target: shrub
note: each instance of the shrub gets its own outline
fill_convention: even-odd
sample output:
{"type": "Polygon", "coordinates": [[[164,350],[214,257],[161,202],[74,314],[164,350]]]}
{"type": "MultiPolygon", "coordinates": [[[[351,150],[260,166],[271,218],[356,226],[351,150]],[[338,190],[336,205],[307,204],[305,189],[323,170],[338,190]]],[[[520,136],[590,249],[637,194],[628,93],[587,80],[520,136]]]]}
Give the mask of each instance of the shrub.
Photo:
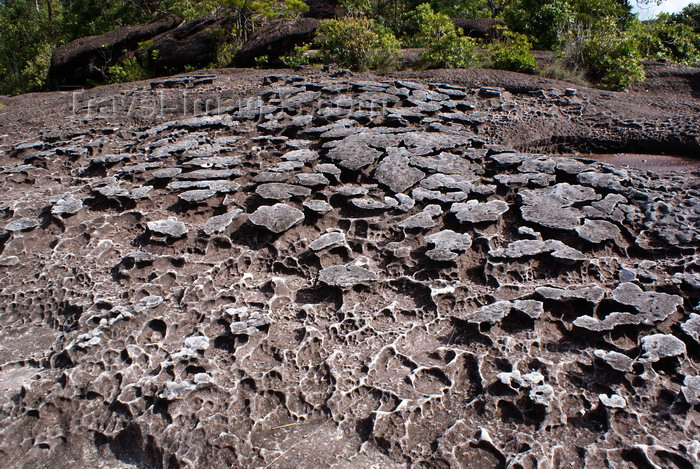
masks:
{"type": "Polygon", "coordinates": [[[641,55],[646,58],[661,59],[667,59],[674,62],[691,65],[700,61],[700,35],[696,34],[692,27],[686,24],[673,22],[669,15],[661,15],[657,20],[643,24],[639,23],[633,29],[635,38],[638,42],[641,55]]]}
{"type": "Polygon", "coordinates": [[[501,38],[489,45],[488,50],[490,57],[490,62],[488,65],[492,68],[528,73],[534,73],[537,65],[535,58],[531,51],[532,45],[528,37],[523,34],[513,32],[505,28],[500,28],[501,38]]]}
{"type": "Polygon", "coordinates": [[[612,89],[617,90],[623,90],[633,83],[644,81],[645,76],[637,43],[635,39],[630,33],[620,30],[612,19],[606,18],[591,26],[578,25],[565,35],[558,48],[557,58],[564,66],[575,73],[582,72],[591,80],[602,82],[612,89]]]}
{"type": "Polygon", "coordinates": [[[574,81],[579,81],[585,78],[602,83],[615,90],[623,90],[633,83],[644,81],[645,77],[640,55],[635,38],[629,33],[619,29],[612,19],[605,19],[592,26],[586,26],[579,24],[564,34],[557,49],[554,61],[544,73],[546,76],[574,81]]]}
{"type": "Polygon", "coordinates": [[[556,0],[549,2],[545,2],[529,0],[518,0],[506,6],[503,16],[507,24],[519,32],[527,34],[534,38],[536,47],[544,49],[554,49],[560,41],[560,32],[569,30],[575,22],[575,12],[571,3],[565,0],[556,0]]]}
{"type": "Polygon", "coordinates": [[[288,67],[293,68],[298,66],[309,65],[310,61],[308,54],[310,47],[309,43],[301,46],[297,45],[292,52],[280,58],[283,63],[288,67]]]}
{"type": "Polygon", "coordinates": [[[142,64],[138,56],[134,56],[124,60],[121,62],[108,68],[106,72],[111,83],[119,83],[142,80],[150,78],[150,75],[147,70],[142,64]]]}
{"type": "Polygon", "coordinates": [[[315,43],[319,50],[319,58],[325,63],[334,63],[357,71],[369,69],[387,70],[396,66],[400,50],[400,44],[398,40],[389,30],[376,24],[373,20],[363,19],[348,19],[344,20],[328,20],[323,22],[317,33],[315,43]]]}
{"type": "Polygon", "coordinates": [[[612,21],[608,21],[599,28],[594,28],[584,44],[583,57],[586,70],[592,78],[599,79],[613,89],[618,90],[626,89],[630,84],[644,81],[645,77],[644,69],[641,63],[641,57],[635,39],[629,34],[616,28],[612,21]]]}
{"type": "Polygon", "coordinates": [[[262,55],[254,58],[255,65],[254,68],[260,69],[264,69],[269,63],[269,56],[267,55],[262,55]]]}
{"type": "Polygon", "coordinates": [[[43,83],[53,41],[50,35],[48,26],[34,8],[34,4],[26,1],[13,1],[4,6],[0,7],[0,94],[8,94],[28,91],[43,83]]]}
{"type": "Polygon", "coordinates": [[[47,81],[48,74],[53,50],[53,46],[49,43],[40,44],[40,46],[37,55],[27,62],[27,64],[22,71],[23,76],[26,81],[26,85],[29,90],[39,90],[43,88],[47,81]]]}
{"type": "Polygon", "coordinates": [[[231,66],[238,51],[240,47],[237,43],[233,42],[224,42],[217,47],[216,58],[210,66],[214,68],[223,68],[231,66]]]}
{"type": "Polygon", "coordinates": [[[425,49],[421,55],[421,61],[424,66],[433,67],[458,68],[465,68],[475,64],[476,58],[477,42],[472,38],[460,36],[460,32],[451,20],[446,15],[434,12],[428,3],[418,6],[413,16],[418,28],[418,32],[414,39],[416,45],[425,49]]]}

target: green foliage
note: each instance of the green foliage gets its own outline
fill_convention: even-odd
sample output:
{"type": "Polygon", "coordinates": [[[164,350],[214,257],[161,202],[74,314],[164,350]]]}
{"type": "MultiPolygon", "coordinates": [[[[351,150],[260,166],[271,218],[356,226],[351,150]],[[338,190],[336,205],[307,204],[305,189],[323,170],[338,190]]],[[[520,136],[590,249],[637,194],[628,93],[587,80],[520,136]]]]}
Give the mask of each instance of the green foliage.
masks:
{"type": "Polygon", "coordinates": [[[492,68],[528,73],[534,73],[537,65],[535,58],[531,51],[532,45],[528,37],[522,34],[513,32],[505,28],[500,28],[500,38],[489,45],[488,50],[490,56],[489,65],[492,68]]]}
{"type": "MultiPolygon", "coordinates": [[[[585,76],[614,88],[621,88],[642,78],[640,56],[666,59],[685,64],[700,62],[700,4],[690,5],[678,14],[662,16],[659,20],[643,24],[631,17],[629,0],[341,0],[352,19],[324,22],[318,36],[319,57],[326,63],[335,62],[354,70],[396,68],[400,44],[395,36],[411,30],[407,25],[414,25],[415,36],[409,39],[412,46],[424,48],[421,65],[427,67],[468,67],[478,62],[477,42],[461,34],[448,17],[489,17],[505,20],[510,27],[496,43],[485,45],[491,67],[531,72],[535,65],[530,47],[558,51],[554,65],[547,73],[572,77],[585,76]]],[[[297,16],[309,7],[301,0],[0,0],[0,93],[16,93],[44,88],[52,49],[71,40],[149,21],[166,12],[175,12],[186,20],[209,14],[230,16],[235,31],[214,30],[207,33],[218,52],[212,67],[230,66],[233,57],[252,31],[272,19],[297,16]]],[[[136,57],[110,68],[107,75],[115,81],[146,78],[154,74],[171,72],[160,67],[158,53],[150,51],[153,41],[143,41],[136,57]]],[[[301,47],[282,59],[289,66],[309,64],[308,49],[301,47]]]]}
{"type": "Polygon", "coordinates": [[[475,63],[476,59],[477,44],[474,39],[462,36],[449,17],[441,13],[435,13],[429,4],[422,4],[415,9],[414,19],[418,27],[418,32],[414,39],[417,46],[425,49],[421,55],[421,60],[424,66],[432,67],[461,68],[469,67],[475,63]]]}
{"type": "Polygon", "coordinates": [[[142,80],[150,78],[152,77],[137,55],[124,60],[118,64],[108,68],[107,73],[111,82],[118,83],[142,80]]]}
{"type": "Polygon", "coordinates": [[[153,45],[154,41],[152,40],[147,40],[139,43],[138,44],[139,49],[143,50],[147,50],[150,49],[153,45]]]}
{"type": "Polygon", "coordinates": [[[265,68],[269,61],[269,56],[267,55],[261,55],[263,56],[259,56],[254,59],[255,63],[255,68],[259,68],[260,69],[265,68]]]}
{"type": "Polygon", "coordinates": [[[395,67],[400,51],[400,44],[391,31],[376,24],[373,20],[363,19],[348,19],[344,20],[328,20],[323,22],[317,33],[315,43],[319,50],[319,57],[323,63],[335,63],[339,65],[356,71],[370,69],[386,70],[395,67]]]}
{"type": "Polygon", "coordinates": [[[623,90],[633,83],[643,82],[645,77],[637,42],[632,34],[619,28],[612,19],[608,18],[602,20],[593,26],[578,25],[561,41],[557,55],[558,67],[568,70],[574,75],[581,74],[585,75],[588,79],[601,82],[613,90],[623,90]]]}
{"type": "Polygon", "coordinates": [[[561,32],[570,30],[575,21],[575,12],[572,5],[567,0],[556,0],[549,2],[543,2],[535,0],[519,0],[510,5],[503,13],[506,23],[516,30],[536,38],[535,46],[544,49],[551,49],[557,46],[561,32]]]}
{"type": "Polygon", "coordinates": [[[434,11],[445,14],[453,18],[493,18],[510,0],[459,0],[455,1],[443,0],[431,0],[429,3],[434,11]]]}
{"type": "Polygon", "coordinates": [[[44,84],[52,47],[51,31],[46,17],[36,10],[34,2],[26,0],[15,0],[0,9],[0,93],[7,94],[28,91],[38,89],[44,84]]]}
{"type": "Polygon", "coordinates": [[[636,24],[633,30],[641,55],[646,58],[659,59],[666,59],[678,63],[690,65],[700,62],[700,34],[696,33],[690,25],[672,21],[672,17],[668,15],[661,15],[656,21],[636,24]]]}
{"type": "Polygon", "coordinates": [[[297,45],[292,52],[280,58],[284,64],[288,67],[293,68],[299,66],[310,65],[310,59],[308,55],[310,47],[309,43],[301,46],[297,45]]]}
{"type": "Polygon", "coordinates": [[[411,2],[395,0],[341,0],[339,3],[344,10],[347,16],[354,18],[369,18],[374,19],[377,23],[390,29],[396,34],[400,33],[404,26],[406,14],[411,10],[411,2]]]}
{"type": "Polygon", "coordinates": [[[622,25],[632,18],[630,13],[631,9],[627,1],[611,0],[515,0],[505,5],[502,14],[502,18],[513,30],[526,34],[535,39],[535,48],[551,50],[559,47],[561,38],[573,29],[576,24],[593,25],[606,18],[613,18],[622,25]]]}
{"type": "Polygon", "coordinates": [[[230,67],[233,62],[236,55],[240,47],[237,43],[233,42],[225,42],[217,48],[216,58],[215,61],[210,65],[214,68],[223,68],[230,67]]]}
{"type": "Polygon", "coordinates": [[[692,3],[686,7],[680,12],[672,15],[671,14],[669,18],[672,22],[684,24],[690,26],[696,34],[700,34],[700,3],[692,3]]]}
{"type": "Polygon", "coordinates": [[[588,67],[589,74],[593,77],[599,79],[613,89],[620,90],[627,88],[630,84],[644,81],[645,75],[637,45],[633,38],[626,34],[620,32],[616,33],[608,33],[604,31],[595,31],[591,38],[585,42],[584,59],[588,67]]]}
{"type": "Polygon", "coordinates": [[[22,70],[22,74],[27,81],[27,87],[31,90],[39,90],[43,88],[46,83],[52,55],[53,47],[50,43],[42,43],[36,56],[27,62],[26,67],[22,70]]]}
{"type": "Polygon", "coordinates": [[[274,19],[282,17],[294,17],[305,11],[308,11],[308,6],[301,0],[259,0],[255,1],[245,0],[167,0],[159,2],[162,10],[171,11],[188,20],[211,14],[233,16],[240,20],[255,22],[265,19],[274,19]]]}

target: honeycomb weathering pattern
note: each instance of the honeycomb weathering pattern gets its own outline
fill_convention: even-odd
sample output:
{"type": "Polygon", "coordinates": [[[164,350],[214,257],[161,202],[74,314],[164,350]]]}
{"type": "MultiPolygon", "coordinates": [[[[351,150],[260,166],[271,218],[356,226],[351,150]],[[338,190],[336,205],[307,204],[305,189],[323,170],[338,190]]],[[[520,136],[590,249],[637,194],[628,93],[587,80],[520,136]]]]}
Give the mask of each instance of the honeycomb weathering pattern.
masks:
{"type": "Polygon", "coordinates": [[[700,464],[699,422],[700,180],[695,174],[659,175],[580,159],[521,153],[491,143],[480,127],[489,116],[475,110],[476,103],[501,97],[502,90],[406,82],[270,77],[258,98],[221,114],[174,121],[116,137],[100,135],[100,130],[13,146],[2,158],[3,230],[0,236],[0,336],[0,464],[4,467],[106,467],[178,468],[285,467],[388,468],[423,467],[513,468],[696,467],[700,464]]]}

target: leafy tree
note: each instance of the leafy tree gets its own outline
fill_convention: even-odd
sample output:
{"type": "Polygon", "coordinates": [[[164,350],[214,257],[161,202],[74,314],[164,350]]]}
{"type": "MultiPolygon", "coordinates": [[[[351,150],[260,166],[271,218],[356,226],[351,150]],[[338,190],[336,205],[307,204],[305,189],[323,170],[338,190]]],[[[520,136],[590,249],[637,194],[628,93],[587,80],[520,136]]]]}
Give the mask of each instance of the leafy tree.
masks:
{"type": "Polygon", "coordinates": [[[636,41],[629,33],[620,30],[610,21],[602,27],[593,29],[590,36],[585,42],[584,53],[583,57],[590,75],[596,79],[600,79],[614,90],[623,90],[633,83],[643,82],[645,78],[644,70],[641,64],[641,58],[636,41]]]}
{"type": "Polygon", "coordinates": [[[700,34],[696,33],[690,25],[680,22],[675,22],[673,16],[661,14],[656,20],[643,23],[639,22],[631,29],[638,43],[639,50],[644,58],[665,59],[681,64],[692,65],[700,62],[700,34]]]}
{"type": "Polygon", "coordinates": [[[400,32],[403,27],[406,13],[410,10],[409,2],[402,0],[341,0],[339,3],[347,15],[353,18],[369,18],[373,19],[380,24],[389,28],[396,33],[400,32]]]}
{"type": "Polygon", "coordinates": [[[134,25],[148,20],[153,16],[138,8],[133,3],[114,0],[60,0],[60,15],[59,19],[60,40],[67,42],[76,38],[93,35],[101,34],[120,27],[134,25]]]}
{"type": "Polygon", "coordinates": [[[454,24],[447,15],[440,13],[435,13],[429,4],[422,4],[415,9],[414,19],[418,27],[418,31],[414,39],[417,46],[424,48],[421,58],[425,66],[433,67],[462,68],[475,64],[477,44],[474,39],[462,36],[454,24]]]}
{"type": "Polygon", "coordinates": [[[645,77],[637,40],[631,33],[620,28],[612,18],[606,18],[594,25],[577,24],[567,37],[563,38],[558,48],[555,62],[558,68],[573,76],[580,74],[591,80],[604,83],[610,88],[616,90],[623,90],[631,84],[644,81],[645,77]]]}
{"type": "Polygon", "coordinates": [[[531,50],[532,44],[527,36],[522,34],[513,32],[505,28],[501,28],[499,39],[489,44],[488,50],[490,57],[488,65],[492,68],[528,73],[534,73],[537,65],[535,58],[531,50]]]}
{"type": "Polygon", "coordinates": [[[502,10],[504,6],[510,2],[510,0],[459,0],[455,1],[441,0],[431,0],[429,3],[434,11],[445,14],[453,18],[492,18],[497,16],[502,10]]]}
{"type": "Polygon", "coordinates": [[[317,33],[315,43],[319,49],[319,58],[326,63],[334,63],[355,70],[378,69],[386,69],[394,67],[399,54],[400,43],[389,29],[376,24],[372,19],[346,19],[344,20],[328,20],[323,22],[317,33]]]}
{"type": "Polygon", "coordinates": [[[35,89],[42,85],[41,75],[45,75],[49,63],[45,60],[46,52],[46,44],[49,43],[48,30],[46,26],[46,18],[37,10],[34,2],[26,0],[13,0],[0,10],[0,93],[15,93],[35,89]]]}
{"type": "Polygon", "coordinates": [[[700,3],[693,3],[684,8],[681,12],[669,16],[669,20],[673,22],[685,24],[689,26],[693,29],[696,34],[700,34],[700,3]]]}

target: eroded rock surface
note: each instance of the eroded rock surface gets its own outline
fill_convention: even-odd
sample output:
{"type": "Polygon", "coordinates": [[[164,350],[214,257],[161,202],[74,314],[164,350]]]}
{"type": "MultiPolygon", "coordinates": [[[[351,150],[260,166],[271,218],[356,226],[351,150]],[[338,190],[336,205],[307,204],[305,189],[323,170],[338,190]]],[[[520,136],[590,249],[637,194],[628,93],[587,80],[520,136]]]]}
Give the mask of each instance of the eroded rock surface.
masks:
{"type": "MultiPolygon", "coordinates": [[[[660,175],[579,159],[520,152],[496,143],[483,124],[516,109],[504,89],[410,82],[405,80],[269,76],[259,94],[217,113],[115,130],[98,119],[77,136],[53,129],[28,142],[9,142],[0,149],[0,277],[0,466],[5,467],[406,467],[698,467],[700,284],[700,178],[692,173],[660,175]],[[502,111],[480,112],[496,101],[502,111]]],[[[576,95],[542,95],[577,105],[576,95]]]]}

